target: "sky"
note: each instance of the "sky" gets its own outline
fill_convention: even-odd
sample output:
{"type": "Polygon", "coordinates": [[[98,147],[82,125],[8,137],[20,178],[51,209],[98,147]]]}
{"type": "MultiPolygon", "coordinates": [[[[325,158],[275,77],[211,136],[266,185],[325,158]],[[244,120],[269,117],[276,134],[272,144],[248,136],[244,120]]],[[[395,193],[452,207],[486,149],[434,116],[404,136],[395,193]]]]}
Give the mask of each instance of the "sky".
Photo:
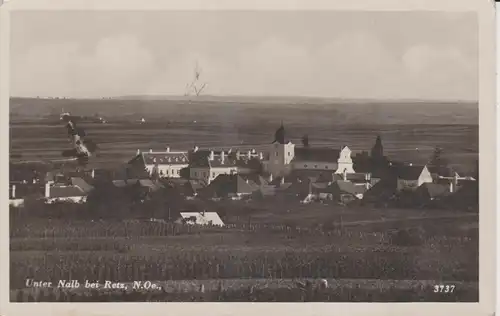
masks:
{"type": "Polygon", "coordinates": [[[444,12],[309,11],[132,11],[46,11],[20,12],[11,14],[11,96],[105,97],[129,95],[183,95],[187,84],[193,79],[196,62],[201,70],[200,80],[208,84],[203,93],[211,95],[285,96],[308,96],[350,99],[397,99],[478,101],[478,27],[476,13],[444,12]]]}

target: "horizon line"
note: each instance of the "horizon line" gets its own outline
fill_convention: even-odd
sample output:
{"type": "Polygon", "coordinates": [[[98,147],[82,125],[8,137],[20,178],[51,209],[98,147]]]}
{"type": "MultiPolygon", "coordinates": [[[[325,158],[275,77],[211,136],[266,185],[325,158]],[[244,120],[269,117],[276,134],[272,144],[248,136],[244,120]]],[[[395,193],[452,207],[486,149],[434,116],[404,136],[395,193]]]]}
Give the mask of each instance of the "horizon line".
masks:
{"type": "Polygon", "coordinates": [[[351,101],[389,102],[422,102],[455,103],[478,103],[479,99],[450,99],[404,98],[347,98],[330,96],[326,97],[320,96],[282,95],[240,95],[236,94],[232,95],[212,95],[208,94],[201,96],[187,96],[179,94],[132,94],[128,95],[104,96],[91,96],[87,97],[81,96],[10,96],[9,99],[32,99],[71,100],[114,100],[127,98],[139,100],[143,98],[148,98],[151,100],[155,100],[155,98],[161,98],[166,99],[170,98],[185,99],[196,102],[197,100],[201,101],[205,98],[257,98],[262,99],[266,98],[275,99],[316,99],[320,100],[351,101]]]}

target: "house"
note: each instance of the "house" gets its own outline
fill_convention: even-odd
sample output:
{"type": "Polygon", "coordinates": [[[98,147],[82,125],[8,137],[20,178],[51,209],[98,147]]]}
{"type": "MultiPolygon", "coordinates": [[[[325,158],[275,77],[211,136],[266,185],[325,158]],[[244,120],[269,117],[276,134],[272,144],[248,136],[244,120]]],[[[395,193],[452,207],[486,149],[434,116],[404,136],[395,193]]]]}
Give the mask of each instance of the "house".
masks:
{"type": "Polygon", "coordinates": [[[203,181],[195,180],[189,180],[183,185],[182,189],[183,187],[184,196],[189,198],[190,197],[196,197],[199,193],[201,191],[206,187],[204,182],[203,181]]]}
{"type": "Polygon", "coordinates": [[[262,167],[261,160],[264,158],[262,153],[257,154],[254,150],[243,154],[238,151],[236,152],[220,150],[221,151],[207,150],[199,150],[196,148],[190,155],[190,162],[189,166],[190,172],[190,179],[202,180],[207,184],[209,184],[220,175],[243,174],[250,174],[259,171],[262,167]]]}
{"type": "Polygon", "coordinates": [[[43,191],[44,187],[43,184],[37,183],[11,183],[9,186],[9,206],[20,207],[24,206],[26,199],[31,198],[38,199],[43,197],[43,191]]]}
{"type": "Polygon", "coordinates": [[[49,181],[45,185],[45,199],[46,203],[51,204],[57,202],[85,203],[87,198],[87,194],[80,187],[73,185],[61,185],[55,184],[49,181]]]}
{"type": "Polygon", "coordinates": [[[339,180],[325,186],[314,185],[313,190],[320,200],[331,200],[340,202],[343,204],[347,204],[355,200],[359,200],[363,199],[364,195],[368,190],[365,186],[359,186],[349,181],[339,180]]]}
{"type": "Polygon", "coordinates": [[[189,164],[188,153],[180,151],[171,151],[168,146],[165,151],[155,152],[151,150],[148,152],[142,152],[138,150],[137,154],[133,159],[129,161],[129,165],[140,170],[145,168],[151,177],[155,174],[160,178],[179,178],[181,175],[181,170],[188,167],[189,164]]]}
{"type": "Polygon", "coordinates": [[[282,182],[280,184],[276,185],[274,190],[277,197],[283,199],[287,201],[298,201],[302,203],[308,203],[312,201],[313,195],[313,187],[312,189],[313,182],[309,180],[301,181],[292,183],[282,182]]]}
{"type": "Polygon", "coordinates": [[[409,164],[410,165],[404,165],[392,166],[391,171],[396,179],[397,183],[397,191],[410,190],[414,190],[420,186],[424,183],[433,183],[433,178],[426,165],[422,166],[409,164]]]}
{"type": "Polygon", "coordinates": [[[79,177],[71,177],[71,183],[73,186],[77,186],[81,189],[86,193],[90,193],[94,188],[93,186],[89,184],[83,179],[79,177]]]}
{"type": "Polygon", "coordinates": [[[440,181],[440,177],[453,177],[456,172],[450,167],[431,166],[427,166],[428,169],[435,183],[443,181],[440,181]]]}
{"type": "Polygon", "coordinates": [[[234,174],[231,175],[224,174],[220,175],[205,188],[202,193],[203,197],[208,198],[223,198],[240,199],[246,196],[247,197],[251,196],[251,194],[259,189],[258,185],[252,181],[243,179],[240,175],[234,174]]]}
{"type": "Polygon", "coordinates": [[[191,157],[189,167],[190,175],[190,179],[202,180],[207,184],[209,184],[220,175],[225,175],[236,174],[238,170],[236,159],[229,157],[227,153],[223,151],[203,150],[196,150],[190,155],[191,157]]]}
{"type": "Polygon", "coordinates": [[[135,186],[142,188],[145,192],[155,192],[159,190],[164,188],[163,184],[157,181],[155,181],[148,179],[129,179],[125,180],[113,180],[112,182],[115,187],[119,188],[123,188],[135,186]]]}
{"type": "Polygon", "coordinates": [[[224,226],[224,224],[217,212],[180,212],[180,218],[175,222],[178,223],[193,225],[205,225],[224,226]]]}
{"type": "Polygon", "coordinates": [[[442,198],[452,193],[451,187],[446,185],[434,183],[424,183],[415,190],[416,198],[422,201],[430,201],[442,198]]]}

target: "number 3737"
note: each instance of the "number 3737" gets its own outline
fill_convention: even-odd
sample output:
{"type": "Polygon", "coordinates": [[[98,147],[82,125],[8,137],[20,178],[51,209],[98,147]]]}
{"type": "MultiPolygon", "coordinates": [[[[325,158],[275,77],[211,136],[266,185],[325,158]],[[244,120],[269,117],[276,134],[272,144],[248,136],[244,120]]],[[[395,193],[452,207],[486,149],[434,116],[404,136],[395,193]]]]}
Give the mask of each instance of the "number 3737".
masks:
{"type": "Polygon", "coordinates": [[[455,289],[455,285],[434,285],[433,288],[433,292],[436,293],[453,293],[455,289]]]}

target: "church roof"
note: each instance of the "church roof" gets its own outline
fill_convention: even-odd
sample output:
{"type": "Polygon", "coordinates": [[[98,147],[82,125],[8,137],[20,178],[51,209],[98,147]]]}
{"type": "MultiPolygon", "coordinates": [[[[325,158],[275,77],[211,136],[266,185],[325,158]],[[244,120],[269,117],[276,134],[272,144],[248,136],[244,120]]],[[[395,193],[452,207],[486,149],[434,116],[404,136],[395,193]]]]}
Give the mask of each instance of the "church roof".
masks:
{"type": "Polygon", "coordinates": [[[340,150],[331,148],[309,147],[295,147],[295,154],[294,161],[302,161],[307,162],[305,161],[322,162],[331,162],[336,163],[338,159],[340,154],[340,150]]]}
{"type": "Polygon", "coordinates": [[[286,141],[285,134],[285,130],[283,124],[283,122],[280,127],[276,130],[275,134],[275,138],[273,142],[273,143],[277,143],[284,144],[289,143],[286,141]]]}

